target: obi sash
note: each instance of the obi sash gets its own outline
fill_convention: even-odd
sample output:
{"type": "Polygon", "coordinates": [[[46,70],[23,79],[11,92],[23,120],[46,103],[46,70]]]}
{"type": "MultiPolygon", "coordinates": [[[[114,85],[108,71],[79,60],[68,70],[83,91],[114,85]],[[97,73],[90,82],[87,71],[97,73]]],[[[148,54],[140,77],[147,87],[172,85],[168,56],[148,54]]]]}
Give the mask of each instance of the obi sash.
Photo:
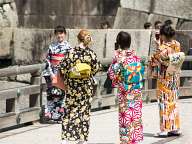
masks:
{"type": "Polygon", "coordinates": [[[169,57],[169,65],[166,71],[166,75],[171,75],[175,73],[180,73],[181,67],[185,59],[185,54],[182,52],[177,52],[179,53],[170,54],[169,57]]]}
{"type": "Polygon", "coordinates": [[[59,64],[62,59],[64,58],[64,54],[51,54],[50,57],[51,57],[50,61],[53,66],[54,64],[54,66],[59,64]]]}

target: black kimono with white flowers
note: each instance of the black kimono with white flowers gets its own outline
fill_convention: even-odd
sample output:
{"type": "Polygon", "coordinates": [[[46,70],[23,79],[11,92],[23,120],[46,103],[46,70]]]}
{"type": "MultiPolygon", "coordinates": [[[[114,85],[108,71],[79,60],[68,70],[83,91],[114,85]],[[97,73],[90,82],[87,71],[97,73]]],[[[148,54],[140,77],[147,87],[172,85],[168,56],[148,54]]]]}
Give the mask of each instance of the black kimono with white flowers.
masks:
{"type": "Polygon", "coordinates": [[[88,139],[89,128],[90,116],[91,103],[93,95],[93,89],[94,81],[93,76],[100,70],[101,66],[100,62],[99,62],[95,53],[91,49],[87,47],[88,48],[75,47],[75,48],[68,52],[65,57],[60,64],[60,69],[62,74],[63,74],[66,86],[66,94],[65,105],[64,105],[66,112],[63,118],[62,127],[62,139],[65,140],[77,141],[78,140],[87,141],[88,139]],[[90,65],[91,67],[91,77],[87,79],[75,79],[69,78],[69,72],[72,67],[79,62],[86,63],[90,65]]]}

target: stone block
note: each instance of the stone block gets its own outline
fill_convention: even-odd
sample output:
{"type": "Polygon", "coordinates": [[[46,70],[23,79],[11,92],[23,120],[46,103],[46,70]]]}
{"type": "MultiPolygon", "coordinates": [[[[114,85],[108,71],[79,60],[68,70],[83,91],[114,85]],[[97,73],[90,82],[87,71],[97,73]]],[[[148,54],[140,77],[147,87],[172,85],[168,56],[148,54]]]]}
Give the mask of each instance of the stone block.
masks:
{"type": "Polygon", "coordinates": [[[0,100],[0,114],[6,113],[6,100],[0,100]]]}
{"type": "Polygon", "coordinates": [[[43,26],[47,23],[49,23],[49,29],[50,27],[53,28],[53,25],[50,20],[49,20],[45,22],[45,16],[41,15],[18,15],[19,19],[19,25],[20,27],[31,28],[46,28],[43,26]]]}
{"type": "Polygon", "coordinates": [[[116,38],[117,34],[121,31],[124,31],[130,33],[132,41],[131,44],[131,49],[134,49],[136,51],[137,55],[142,56],[146,56],[144,57],[148,56],[149,50],[150,39],[151,35],[151,31],[149,30],[136,30],[120,29],[113,29],[109,31],[108,30],[107,37],[107,55],[106,57],[110,59],[112,58],[114,50],[114,43],[116,42],[116,38]]]}
{"type": "Polygon", "coordinates": [[[14,59],[17,65],[18,64],[32,64],[42,62],[42,61],[45,57],[45,52],[47,51],[48,47],[49,44],[53,41],[54,37],[53,30],[49,30],[43,29],[45,30],[35,29],[15,29],[14,33],[14,59]]]}
{"type": "Polygon", "coordinates": [[[4,28],[0,29],[0,58],[9,58],[12,56],[11,47],[12,49],[13,35],[13,29],[9,28],[4,28]]]}
{"type": "Polygon", "coordinates": [[[29,102],[30,104],[29,99],[29,95],[22,95],[21,97],[20,95],[19,102],[19,109],[22,110],[28,108],[29,108],[29,102]]]}
{"type": "Polygon", "coordinates": [[[17,75],[16,78],[17,81],[21,82],[25,82],[30,83],[31,81],[31,74],[20,74],[22,75],[17,75]]]}
{"type": "Polygon", "coordinates": [[[21,15],[35,14],[52,15],[98,15],[115,15],[117,10],[118,5],[119,7],[119,2],[115,0],[56,0],[58,1],[52,0],[24,0],[15,0],[18,10],[18,14],[21,15]]]}
{"type": "Polygon", "coordinates": [[[190,0],[180,1],[182,0],[160,0],[162,1],[156,0],[147,0],[143,1],[137,0],[121,0],[121,7],[126,8],[128,8],[136,10],[148,12],[156,14],[165,15],[173,17],[181,18],[186,19],[192,19],[192,1],[190,0]]]}
{"type": "Polygon", "coordinates": [[[180,41],[181,47],[181,51],[185,52],[186,55],[190,47],[191,49],[192,47],[192,31],[182,30],[179,31],[177,31],[176,34],[176,39],[179,43],[180,41]]]}
{"type": "Polygon", "coordinates": [[[113,16],[75,16],[75,19],[74,16],[65,15],[63,16],[56,16],[54,21],[49,17],[47,17],[47,16],[42,19],[44,19],[43,26],[45,28],[53,28],[57,25],[63,25],[67,28],[72,29],[79,29],[86,28],[91,29],[100,28],[100,24],[106,20],[109,21],[110,25],[113,26],[113,24],[115,17],[113,16]]]}
{"type": "Polygon", "coordinates": [[[149,51],[149,55],[151,55],[155,52],[158,47],[158,46],[155,40],[155,32],[156,34],[155,30],[152,30],[151,32],[150,45],[149,51]]]}
{"type": "Polygon", "coordinates": [[[101,23],[105,21],[108,21],[110,25],[110,28],[112,28],[115,20],[115,16],[91,16],[93,17],[88,17],[88,23],[87,27],[90,28],[95,29],[96,28],[100,28],[101,23]]]}
{"type": "Polygon", "coordinates": [[[51,15],[55,15],[59,16],[66,15],[74,15],[73,10],[73,0],[56,0],[58,1],[52,0],[40,0],[42,1],[42,5],[43,9],[42,8],[41,14],[46,16],[51,15]]]}
{"type": "Polygon", "coordinates": [[[92,48],[96,53],[99,59],[105,58],[106,56],[106,52],[107,54],[106,49],[107,51],[106,46],[106,44],[107,30],[103,30],[97,29],[99,30],[91,30],[91,34],[93,38],[93,43],[92,48]]]}
{"type": "MultiPolygon", "coordinates": [[[[181,51],[185,52],[186,55],[187,53],[190,47],[191,49],[192,45],[192,31],[186,31],[188,30],[184,31],[186,30],[181,30],[176,32],[176,36],[175,37],[178,42],[180,42],[181,46],[181,51]]],[[[151,39],[150,48],[150,55],[156,50],[157,46],[154,40],[155,38],[155,31],[152,31],[151,39]]]]}
{"type": "Polygon", "coordinates": [[[179,19],[179,21],[177,25],[177,29],[180,30],[192,30],[192,20],[190,21],[191,20],[187,20],[179,19]]]}
{"type": "Polygon", "coordinates": [[[126,8],[128,8],[141,11],[150,12],[151,2],[151,0],[143,0],[145,1],[137,0],[120,0],[120,3],[121,7],[126,8]]]}
{"type": "Polygon", "coordinates": [[[72,4],[74,14],[77,15],[77,14],[80,15],[78,14],[83,15],[101,15],[102,13],[102,9],[101,0],[73,0],[73,6],[72,4]],[[80,7],[82,8],[79,8],[80,7]]]}
{"type": "Polygon", "coordinates": [[[69,39],[68,40],[72,48],[76,46],[77,44],[78,46],[78,43],[77,36],[80,30],[78,29],[69,29],[68,32],[68,37],[69,39]]]}
{"type": "Polygon", "coordinates": [[[154,24],[156,20],[157,22],[157,20],[162,22],[162,23],[167,20],[171,20],[173,22],[173,26],[176,27],[177,26],[178,18],[168,16],[155,14],[150,14],[148,18],[148,22],[151,22],[154,28],[154,24]]]}
{"type": "Polygon", "coordinates": [[[44,6],[43,13],[45,15],[56,15],[60,16],[65,15],[90,15],[101,14],[98,9],[97,6],[98,5],[97,3],[101,0],[57,0],[57,2],[54,0],[42,0],[43,8],[44,6]]]}
{"type": "Polygon", "coordinates": [[[4,4],[3,7],[3,21],[6,21],[7,22],[7,26],[12,27],[17,27],[18,25],[18,20],[17,11],[15,3],[10,3],[8,4],[4,4]]]}
{"type": "Polygon", "coordinates": [[[107,16],[116,16],[117,11],[118,9],[119,6],[120,8],[120,1],[118,0],[101,0],[103,3],[103,10],[102,15],[107,16]]]}
{"type": "Polygon", "coordinates": [[[2,7],[0,7],[0,27],[4,27],[9,26],[9,23],[7,19],[5,19],[4,11],[2,7]]]}
{"type": "Polygon", "coordinates": [[[69,13],[74,15],[91,16],[112,16],[116,15],[117,9],[119,5],[119,1],[115,0],[67,0],[69,1],[64,1],[64,7],[69,7],[67,8],[68,10],[70,6],[70,11],[73,13],[69,13]]]}
{"type": "Polygon", "coordinates": [[[42,0],[15,0],[16,6],[18,11],[18,15],[29,15],[40,14],[42,13],[44,9],[44,5],[42,0]]]}
{"type": "Polygon", "coordinates": [[[11,3],[15,1],[13,0],[0,0],[0,5],[2,4],[11,3]]]}
{"type": "Polygon", "coordinates": [[[49,28],[52,29],[58,25],[63,25],[67,28],[73,29],[76,28],[80,28],[78,29],[85,28],[99,28],[102,21],[108,20],[112,27],[115,17],[113,16],[75,16],[65,15],[61,16],[57,15],[48,15],[42,16],[44,15],[19,15],[19,24],[20,26],[24,26],[26,28],[36,28],[34,27],[49,29],[49,28]],[[41,19],[41,21],[38,20],[41,19]]]}
{"type": "Polygon", "coordinates": [[[126,8],[119,8],[117,12],[117,13],[114,24],[114,28],[117,29],[143,29],[144,24],[147,20],[148,19],[148,15],[147,13],[135,10],[133,10],[126,8]]]}
{"type": "Polygon", "coordinates": [[[192,1],[190,0],[155,0],[154,6],[154,10],[153,12],[157,14],[159,14],[175,17],[186,19],[192,20],[192,1]]]}
{"type": "MultiPolygon", "coordinates": [[[[115,0],[57,0],[57,2],[54,0],[20,0],[15,0],[16,5],[18,13],[19,21],[19,26],[22,27],[31,28],[35,27],[40,28],[52,28],[57,25],[59,24],[63,24],[64,25],[68,28],[75,28],[76,26],[80,27],[93,28],[97,28],[98,23],[100,23],[101,18],[102,20],[101,22],[109,19],[110,23],[113,16],[112,20],[116,14],[117,8],[119,6],[119,2],[115,0]],[[98,19],[100,20],[95,20],[98,19]],[[94,23],[97,22],[96,24],[94,23]]],[[[113,20],[112,23],[113,25],[113,20]]]]}

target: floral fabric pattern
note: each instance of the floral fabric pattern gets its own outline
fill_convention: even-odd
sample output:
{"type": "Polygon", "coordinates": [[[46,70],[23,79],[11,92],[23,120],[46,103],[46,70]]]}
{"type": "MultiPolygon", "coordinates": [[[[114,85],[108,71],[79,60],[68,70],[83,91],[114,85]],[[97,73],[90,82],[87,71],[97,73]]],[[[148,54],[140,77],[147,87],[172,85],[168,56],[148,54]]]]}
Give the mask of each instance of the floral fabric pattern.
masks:
{"type": "Polygon", "coordinates": [[[64,107],[63,109],[64,104],[64,100],[65,94],[64,90],[63,90],[52,85],[52,81],[51,76],[56,75],[58,71],[58,65],[55,65],[52,61],[54,55],[61,55],[60,58],[61,59],[63,58],[66,52],[70,50],[70,46],[66,40],[65,42],[61,43],[56,42],[49,45],[49,48],[47,53],[46,62],[46,66],[44,72],[43,70],[43,75],[46,81],[47,87],[47,104],[45,107],[45,115],[44,115],[47,120],[61,121],[61,119],[64,113],[64,107]]]}
{"type": "MultiPolygon", "coordinates": [[[[154,54],[154,55],[158,55],[159,58],[160,59],[152,62],[157,64],[155,65],[158,65],[159,74],[157,78],[157,97],[159,105],[160,123],[160,130],[166,132],[175,131],[180,129],[180,120],[179,116],[177,100],[179,95],[179,73],[174,73],[167,75],[166,76],[166,71],[169,66],[172,65],[172,59],[169,60],[170,55],[180,52],[180,45],[177,41],[173,40],[173,41],[168,43],[164,43],[160,45],[159,52],[154,54]]],[[[178,60],[183,60],[181,59],[176,59],[179,64],[178,60]]]]}
{"type": "Polygon", "coordinates": [[[122,62],[124,67],[125,66],[129,63],[135,62],[139,62],[141,61],[140,57],[136,56],[133,50],[116,50],[115,52],[115,56],[113,59],[112,63],[109,68],[108,73],[113,82],[113,86],[118,87],[119,110],[119,126],[120,140],[121,144],[136,144],[142,141],[143,139],[143,135],[142,114],[142,96],[141,89],[129,89],[130,87],[128,86],[128,90],[123,83],[123,79],[121,72],[122,71],[121,66],[122,62]]]}
{"type": "Polygon", "coordinates": [[[93,76],[100,70],[101,66],[100,62],[99,62],[95,53],[90,48],[86,48],[76,47],[67,53],[65,57],[62,61],[60,65],[60,69],[65,81],[64,82],[66,85],[66,96],[65,103],[64,107],[66,111],[64,117],[63,116],[62,129],[62,139],[64,140],[77,141],[81,140],[82,141],[87,141],[89,132],[90,114],[91,105],[93,94],[93,90],[94,80],[93,76]],[[89,78],[83,78],[79,79],[73,78],[69,78],[70,69],[75,66],[78,62],[86,63],[90,65],[91,67],[91,75],[93,75],[89,78]]]}

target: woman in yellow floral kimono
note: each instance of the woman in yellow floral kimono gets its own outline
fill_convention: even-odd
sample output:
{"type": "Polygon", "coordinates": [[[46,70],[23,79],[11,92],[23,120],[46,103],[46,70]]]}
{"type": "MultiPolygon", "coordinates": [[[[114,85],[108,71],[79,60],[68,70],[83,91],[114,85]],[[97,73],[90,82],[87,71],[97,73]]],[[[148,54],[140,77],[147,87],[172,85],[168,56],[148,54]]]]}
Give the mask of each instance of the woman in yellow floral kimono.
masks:
{"type": "Polygon", "coordinates": [[[93,95],[94,78],[92,77],[100,70],[101,66],[100,62],[98,60],[96,54],[87,46],[91,43],[92,39],[88,31],[86,30],[81,30],[77,37],[80,44],[67,53],[65,57],[60,64],[60,69],[62,74],[63,74],[66,86],[66,95],[64,109],[65,107],[65,113],[63,118],[62,127],[62,144],[67,144],[69,140],[70,141],[78,141],[78,144],[85,144],[88,140],[89,125],[90,119],[90,115],[91,103],[93,95]],[[91,68],[91,76],[87,78],[71,78],[70,75],[71,70],[73,69],[75,65],[80,62],[88,64],[91,68]]]}
{"type": "Polygon", "coordinates": [[[150,66],[153,73],[156,76],[157,80],[157,97],[159,105],[160,123],[160,132],[155,136],[161,137],[165,137],[174,135],[175,136],[179,136],[180,134],[180,120],[179,116],[177,100],[179,95],[179,78],[180,68],[182,63],[184,59],[184,57],[180,51],[180,43],[173,39],[175,34],[175,30],[169,25],[163,25],[160,30],[160,37],[163,43],[159,45],[159,49],[157,51],[151,58],[150,66]],[[174,69],[170,68],[174,65],[176,69],[174,69]]]}

